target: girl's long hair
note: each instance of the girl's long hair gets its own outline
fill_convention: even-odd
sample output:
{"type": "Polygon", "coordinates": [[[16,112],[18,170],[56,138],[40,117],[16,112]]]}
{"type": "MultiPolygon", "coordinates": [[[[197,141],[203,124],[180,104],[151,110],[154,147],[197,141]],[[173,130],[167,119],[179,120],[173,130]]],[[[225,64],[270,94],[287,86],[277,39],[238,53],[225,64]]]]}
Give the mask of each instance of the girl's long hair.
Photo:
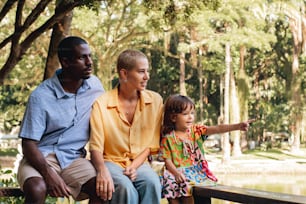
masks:
{"type": "Polygon", "coordinates": [[[164,109],[164,115],[163,120],[162,133],[163,135],[169,133],[173,130],[175,130],[175,124],[172,119],[175,114],[177,114],[181,113],[189,107],[195,108],[195,105],[193,101],[188,97],[183,95],[176,94],[168,97],[165,102],[164,109]]]}

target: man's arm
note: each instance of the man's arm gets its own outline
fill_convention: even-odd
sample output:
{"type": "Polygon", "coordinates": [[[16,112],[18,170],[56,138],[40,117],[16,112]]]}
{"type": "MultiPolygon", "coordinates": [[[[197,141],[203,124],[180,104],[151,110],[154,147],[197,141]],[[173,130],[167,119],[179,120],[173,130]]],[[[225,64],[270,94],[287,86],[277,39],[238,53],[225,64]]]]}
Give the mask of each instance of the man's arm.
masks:
{"type": "Polygon", "coordinates": [[[37,142],[33,140],[23,138],[22,140],[22,144],[23,154],[31,166],[32,166],[41,174],[44,179],[47,186],[48,192],[51,196],[58,197],[69,197],[70,193],[68,187],[62,179],[48,164],[42,153],[39,150],[37,146],[37,142]]]}

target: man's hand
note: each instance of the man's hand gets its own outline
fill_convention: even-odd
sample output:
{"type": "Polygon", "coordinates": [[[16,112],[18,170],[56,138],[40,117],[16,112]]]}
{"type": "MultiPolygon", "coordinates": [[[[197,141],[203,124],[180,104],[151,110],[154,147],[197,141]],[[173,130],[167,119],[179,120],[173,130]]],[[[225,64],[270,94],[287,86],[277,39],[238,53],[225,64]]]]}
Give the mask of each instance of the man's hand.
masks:
{"type": "Polygon", "coordinates": [[[53,197],[68,197],[71,195],[69,187],[68,187],[60,176],[51,168],[48,171],[47,175],[44,177],[47,187],[48,194],[53,197]]]}
{"type": "Polygon", "coordinates": [[[23,153],[28,162],[38,171],[39,171],[43,178],[47,186],[47,190],[50,196],[55,197],[69,197],[70,193],[70,191],[68,187],[60,176],[50,167],[45,158],[38,148],[38,142],[30,139],[23,138],[22,141],[23,153]]]}

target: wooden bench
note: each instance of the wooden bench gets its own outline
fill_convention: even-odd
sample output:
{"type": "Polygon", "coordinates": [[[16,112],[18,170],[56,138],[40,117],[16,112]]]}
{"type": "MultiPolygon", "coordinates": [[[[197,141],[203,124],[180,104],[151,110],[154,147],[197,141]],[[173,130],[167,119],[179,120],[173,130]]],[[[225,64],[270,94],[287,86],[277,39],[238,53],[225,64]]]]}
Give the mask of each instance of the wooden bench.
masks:
{"type": "Polygon", "coordinates": [[[278,193],[259,190],[230,186],[219,185],[214,186],[195,186],[193,190],[193,195],[195,200],[195,204],[211,204],[211,198],[213,198],[241,203],[254,204],[262,203],[267,204],[306,204],[306,196],[295,195],[282,193],[278,193]]]}
{"type": "MultiPolygon", "coordinates": [[[[302,196],[282,193],[278,193],[259,190],[230,186],[219,185],[214,186],[195,186],[193,190],[193,195],[195,200],[195,204],[211,204],[211,198],[213,198],[241,203],[254,204],[262,203],[267,204],[306,204],[306,196],[302,196]]],[[[0,197],[18,197],[23,196],[23,192],[17,187],[0,187],[0,197]]]]}
{"type": "Polygon", "coordinates": [[[20,188],[16,187],[0,187],[0,197],[19,197],[24,195],[20,188]]]}

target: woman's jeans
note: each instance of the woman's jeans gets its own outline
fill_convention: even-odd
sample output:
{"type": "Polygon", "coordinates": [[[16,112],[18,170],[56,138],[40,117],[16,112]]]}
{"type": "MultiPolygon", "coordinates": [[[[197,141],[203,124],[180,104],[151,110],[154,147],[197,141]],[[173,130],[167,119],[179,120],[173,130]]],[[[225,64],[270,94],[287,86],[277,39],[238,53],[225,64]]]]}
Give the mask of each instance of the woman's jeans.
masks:
{"type": "Polygon", "coordinates": [[[123,174],[124,169],[120,166],[111,162],[104,161],[106,166],[107,166],[110,173],[113,179],[115,187],[115,191],[112,196],[112,200],[108,203],[115,204],[159,204],[161,199],[161,186],[160,181],[158,176],[148,163],[142,164],[137,170],[137,177],[133,182],[128,177],[123,174]]]}

